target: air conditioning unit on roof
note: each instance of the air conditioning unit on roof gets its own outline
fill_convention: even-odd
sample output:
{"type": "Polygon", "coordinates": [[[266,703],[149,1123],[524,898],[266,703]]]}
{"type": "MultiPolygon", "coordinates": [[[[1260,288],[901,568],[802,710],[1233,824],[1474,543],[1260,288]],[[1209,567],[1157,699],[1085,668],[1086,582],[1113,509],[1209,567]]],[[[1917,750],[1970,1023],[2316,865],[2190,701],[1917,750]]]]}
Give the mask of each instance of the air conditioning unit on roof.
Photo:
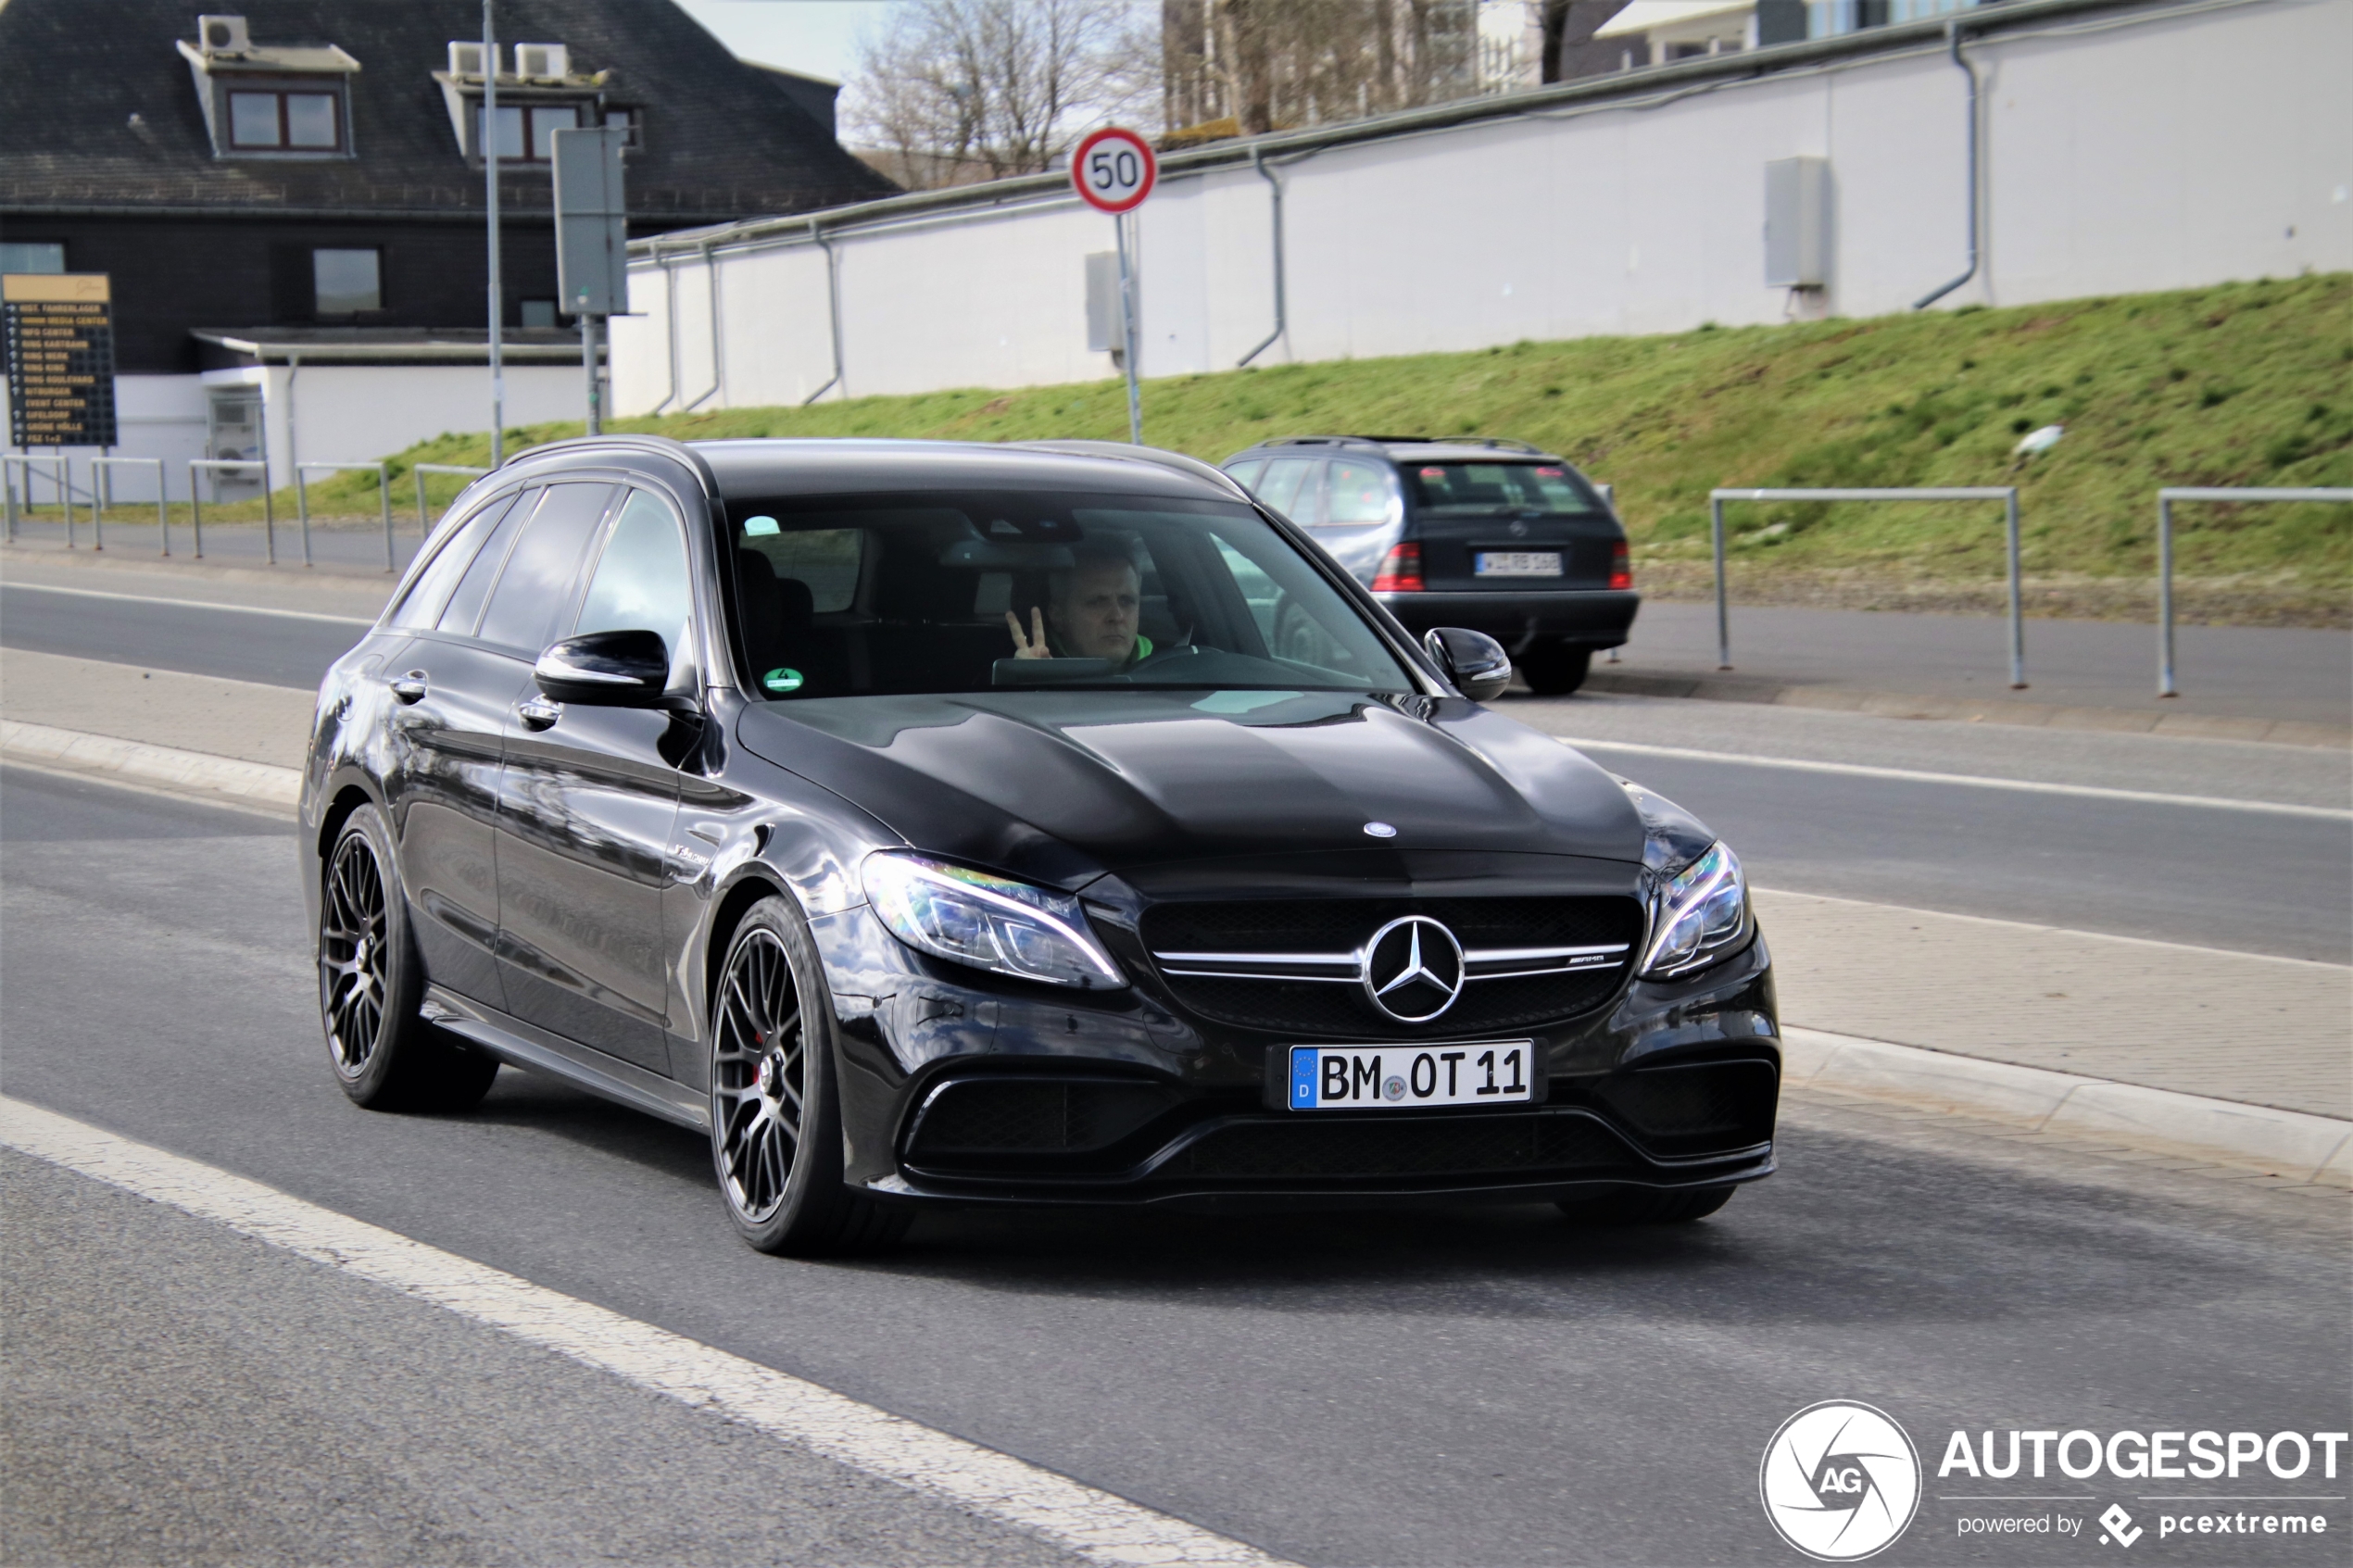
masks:
{"type": "Polygon", "coordinates": [[[560,44],[519,44],[515,45],[517,77],[527,80],[560,80],[569,74],[569,51],[566,45],[560,44]]]}
{"type": "MultiPolygon", "coordinates": [[[[447,44],[448,73],[454,77],[480,79],[484,75],[483,44],[479,42],[451,41],[447,44]]],[[[496,68],[497,56],[494,50],[491,64],[496,68]]]]}
{"type": "Polygon", "coordinates": [[[251,46],[246,18],[242,16],[208,14],[198,16],[197,22],[200,52],[207,55],[223,54],[241,55],[248,52],[251,46]]]}

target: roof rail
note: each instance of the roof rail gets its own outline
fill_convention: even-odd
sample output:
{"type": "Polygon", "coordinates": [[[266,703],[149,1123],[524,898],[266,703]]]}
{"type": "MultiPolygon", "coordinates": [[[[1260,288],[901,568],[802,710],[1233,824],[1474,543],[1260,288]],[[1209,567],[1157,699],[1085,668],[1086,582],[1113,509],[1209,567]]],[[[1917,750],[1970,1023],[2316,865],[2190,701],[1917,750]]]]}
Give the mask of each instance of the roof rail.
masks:
{"type": "Polygon", "coordinates": [[[1258,446],[1321,445],[1469,445],[1543,456],[1551,455],[1547,449],[1517,439],[1478,435],[1440,436],[1394,434],[1350,435],[1294,435],[1271,437],[1253,444],[1258,446]]]}
{"type": "Polygon", "coordinates": [[[681,463],[694,472],[709,495],[719,495],[717,482],[706,459],[691,445],[670,437],[648,433],[620,433],[570,437],[528,447],[506,458],[506,467],[560,451],[623,448],[656,453],[681,463]]]}
{"type": "Polygon", "coordinates": [[[1006,446],[1017,449],[1145,462],[1181,471],[1247,496],[1248,491],[1220,469],[1187,455],[1153,447],[1126,443],[1084,439],[1054,439],[1005,443],[1006,446]]]}
{"type": "Polygon", "coordinates": [[[1401,438],[1354,435],[1305,434],[1270,437],[1252,444],[1258,446],[1324,445],[1378,445],[1384,442],[1401,438]]]}

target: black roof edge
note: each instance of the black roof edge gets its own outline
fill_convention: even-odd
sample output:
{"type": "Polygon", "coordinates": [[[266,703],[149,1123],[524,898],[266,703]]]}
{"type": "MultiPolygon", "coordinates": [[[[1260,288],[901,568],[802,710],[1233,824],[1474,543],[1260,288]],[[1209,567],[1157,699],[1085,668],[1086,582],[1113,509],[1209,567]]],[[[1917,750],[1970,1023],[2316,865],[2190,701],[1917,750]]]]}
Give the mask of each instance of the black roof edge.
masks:
{"type": "Polygon", "coordinates": [[[717,497],[720,488],[708,461],[687,443],[657,434],[611,433],[572,437],[530,446],[506,459],[499,471],[551,455],[587,454],[598,451],[623,450],[665,457],[694,471],[707,496],[717,497]]]}
{"type": "Polygon", "coordinates": [[[1221,489],[1231,491],[1249,500],[1248,491],[1224,471],[1208,463],[1187,455],[1135,444],[1083,439],[1010,442],[1002,445],[1010,448],[1073,456],[1097,457],[1151,463],[1210,482],[1221,489]]]}
{"type": "MultiPolygon", "coordinates": [[[[1223,141],[1197,149],[1167,154],[1159,160],[1162,177],[1261,160],[1287,160],[1351,143],[1378,141],[1478,120],[1507,119],[1618,98],[1639,99],[1655,88],[1676,94],[1747,80],[1759,80],[1849,56],[1941,50],[1950,35],[1987,36],[2081,12],[2142,10],[2155,17],[2207,9],[2213,0],[1992,0],[1978,7],[1824,39],[1804,41],[1611,73],[1509,94],[1469,98],[1352,121],[1223,141]]],[[[975,184],[905,194],[837,207],[734,221],[631,241],[631,257],[645,259],[781,238],[797,231],[827,230],[966,209],[1017,206],[1062,196],[1076,201],[1065,169],[975,184]]]]}

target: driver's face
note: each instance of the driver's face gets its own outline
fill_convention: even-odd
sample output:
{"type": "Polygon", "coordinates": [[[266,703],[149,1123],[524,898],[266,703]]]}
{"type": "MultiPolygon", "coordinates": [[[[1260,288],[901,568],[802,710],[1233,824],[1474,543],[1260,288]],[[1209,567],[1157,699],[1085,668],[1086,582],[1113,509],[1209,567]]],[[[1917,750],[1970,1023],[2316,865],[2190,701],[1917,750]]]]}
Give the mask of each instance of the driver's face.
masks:
{"type": "Polygon", "coordinates": [[[1057,626],[1072,657],[1125,660],[1132,653],[1138,633],[1140,580],[1132,566],[1111,566],[1081,571],[1072,578],[1066,596],[1053,606],[1057,626]]]}

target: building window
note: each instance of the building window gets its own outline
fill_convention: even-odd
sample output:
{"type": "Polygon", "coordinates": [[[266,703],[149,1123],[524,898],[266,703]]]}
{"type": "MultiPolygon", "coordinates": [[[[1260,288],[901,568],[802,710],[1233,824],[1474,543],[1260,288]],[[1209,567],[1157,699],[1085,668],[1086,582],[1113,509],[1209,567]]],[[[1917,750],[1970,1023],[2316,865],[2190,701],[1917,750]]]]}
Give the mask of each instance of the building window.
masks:
{"type": "Polygon", "coordinates": [[[315,315],[321,317],[349,316],[381,310],[381,253],[375,249],[320,249],[312,250],[315,315]]]}
{"type": "Polygon", "coordinates": [[[606,129],[626,131],[625,146],[634,149],[642,145],[640,122],[637,108],[633,107],[608,107],[603,114],[603,124],[606,129]]]}
{"type": "Polygon", "coordinates": [[[63,273],[66,270],[65,245],[53,242],[0,242],[0,273],[63,273]]]}
{"type": "MultiPolygon", "coordinates": [[[[565,105],[498,106],[496,142],[497,155],[500,162],[550,163],[553,154],[552,134],[559,130],[579,128],[582,114],[578,105],[565,105]]],[[[477,110],[477,132],[481,130],[481,112],[477,110]]]]}
{"type": "Polygon", "coordinates": [[[556,301],[549,299],[524,299],[520,302],[520,325],[524,328],[555,328],[558,324],[556,301]]]}
{"type": "Polygon", "coordinates": [[[229,147],[238,151],[333,152],[343,148],[337,95],[332,93],[236,90],[227,93],[230,132],[229,147]]]}

